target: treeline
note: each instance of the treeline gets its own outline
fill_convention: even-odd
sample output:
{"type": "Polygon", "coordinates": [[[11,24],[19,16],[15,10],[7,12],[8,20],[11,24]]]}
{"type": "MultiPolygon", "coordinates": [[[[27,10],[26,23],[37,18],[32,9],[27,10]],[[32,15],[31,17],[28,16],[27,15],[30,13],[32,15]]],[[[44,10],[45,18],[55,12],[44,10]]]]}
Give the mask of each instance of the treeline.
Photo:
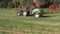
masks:
{"type": "Polygon", "coordinates": [[[20,3],[20,1],[10,0],[0,0],[0,8],[7,8],[8,7],[10,8],[13,7],[11,8],[18,7],[20,3]]]}
{"type": "MultiPolygon", "coordinates": [[[[0,8],[13,8],[22,7],[23,5],[30,6],[32,2],[32,0],[0,0],[0,8]]],[[[60,0],[42,0],[46,2],[44,3],[48,5],[50,4],[53,3],[60,3],[60,0]]],[[[41,2],[41,3],[42,3],[43,2],[41,2]]],[[[40,0],[40,1],[41,1],[41,0],[40,0]]]]}
{"type": "Polygon", "coordinates": [[[32,0],[0,0],[0,8],[16,8],[24,5],[28,5],[27,6],[31,4],[32,0]]]}

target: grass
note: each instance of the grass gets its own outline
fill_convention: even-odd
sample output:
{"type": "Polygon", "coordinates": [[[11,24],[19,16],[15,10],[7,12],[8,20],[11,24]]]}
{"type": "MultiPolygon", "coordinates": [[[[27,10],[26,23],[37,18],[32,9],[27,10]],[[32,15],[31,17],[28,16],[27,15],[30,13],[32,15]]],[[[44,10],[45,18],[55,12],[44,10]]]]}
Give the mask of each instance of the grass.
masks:
{"type": "Polygon", "coordinates": [[[35,18],[34,16],[22,17],[24,16],[17,16],[16,13],[17,10],[15,9],[0,9],[0,34],[60,34],[60,13],[51,14],[47,14],[43,15],[46,17],[35,18]]]}

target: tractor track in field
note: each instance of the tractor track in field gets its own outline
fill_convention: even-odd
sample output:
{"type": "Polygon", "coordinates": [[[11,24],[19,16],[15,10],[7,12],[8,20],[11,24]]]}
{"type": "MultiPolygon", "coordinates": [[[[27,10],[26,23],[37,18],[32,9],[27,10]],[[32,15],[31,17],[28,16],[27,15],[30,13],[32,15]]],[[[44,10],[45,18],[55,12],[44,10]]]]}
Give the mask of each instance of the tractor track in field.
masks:
{"type": "MultiPolygon", "coordinates": [[[[60,26],[60,23],[55,22],[57,23],[53,23],[49,22],[50,23],[46,22],[38,22],[40,21],[36,22],[33,21],[32,23],[35,24],[47,25],[54,26],[60,26]]],[[[32,21],[23,21],[28,23],[32,21]]]]}
{"type": "Polygon", "coordinates": [[[31,21],[27,19],[28,20],[21,20],[11,19],[18,22],[23,22],[35,24],[47,25],[54,26],[60,26],[60,22],[54,22],[56,23],[52,22],[41,21],[43,22],[37,21],[31,21]]]}
{"type": "Polygon", "coordinates": [[[56,26],[60,26],[60,23],[52,23],[48,22],[50,23],[46,22],[35,22],[35,24],[40,24],[44,25],[45,23],[45,25],[56,26]]]}
{"type": "MultiPolygon", "coordinates": [[[[56,23],[52,22],[42,21],[43,22],[37,21],[32,21],[28,19],[24,20],[21,20],[11,19],[18,22],[23,22],[35,24],[47,25],[54,26],[60,26],[60,22],[54,22],[56,23]]],[[[54,18],[53,17],[53,19],[54,19],[54,18]]]]}
{"type": "Polygon", "coordinates": [[[4,28],[0,27],[0,32],[12,33],[15,34],[22,34],[22,32],[18,31],[19,30],[15,28],[12,30],[5,30],[4,28]]]}
{"type": "MultiPolygon", "coordinates": [[[[13,30],[5,30],[4,28],[0,27],[0,32],[3,32],[11,34],[25,34],[27,32],[21,32],[17,30],[19,29],[13,28],[13,30]]],[[[47,31],[42,31],[42,34],[60,34],[60,31],[55,31],[51,32],[47,31]]],[[[35,34],[39,33],[40,30],[37,30],[33,29],[33,30],[35,34]]],[[[30,33],[27,34],[34,34],[28,29],[24,30],[30,33]]]]}

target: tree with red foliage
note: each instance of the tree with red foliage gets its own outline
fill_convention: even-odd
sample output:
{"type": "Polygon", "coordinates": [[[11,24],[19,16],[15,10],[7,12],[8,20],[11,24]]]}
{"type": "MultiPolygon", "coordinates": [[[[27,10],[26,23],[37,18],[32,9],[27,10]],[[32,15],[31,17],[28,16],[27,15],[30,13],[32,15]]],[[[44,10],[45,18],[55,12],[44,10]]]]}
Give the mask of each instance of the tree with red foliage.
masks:
{"type": "Polygon", "coordinates": [[[49,7],[50,10],[53,10],[58,7],[58,4],[51,4],[49,7]]]}

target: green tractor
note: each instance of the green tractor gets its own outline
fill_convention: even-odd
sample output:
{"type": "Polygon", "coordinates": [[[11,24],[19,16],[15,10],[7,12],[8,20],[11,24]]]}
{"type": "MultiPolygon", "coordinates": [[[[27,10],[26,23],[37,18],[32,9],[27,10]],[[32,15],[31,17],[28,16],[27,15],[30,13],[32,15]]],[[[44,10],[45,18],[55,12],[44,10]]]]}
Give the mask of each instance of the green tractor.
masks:
{"type": "Polygon", "coordinates": [[[44,13],[43,9],[41,8],[35,8],[32,10],[32,14],[36,17],[42,17],[44,13]]]}

